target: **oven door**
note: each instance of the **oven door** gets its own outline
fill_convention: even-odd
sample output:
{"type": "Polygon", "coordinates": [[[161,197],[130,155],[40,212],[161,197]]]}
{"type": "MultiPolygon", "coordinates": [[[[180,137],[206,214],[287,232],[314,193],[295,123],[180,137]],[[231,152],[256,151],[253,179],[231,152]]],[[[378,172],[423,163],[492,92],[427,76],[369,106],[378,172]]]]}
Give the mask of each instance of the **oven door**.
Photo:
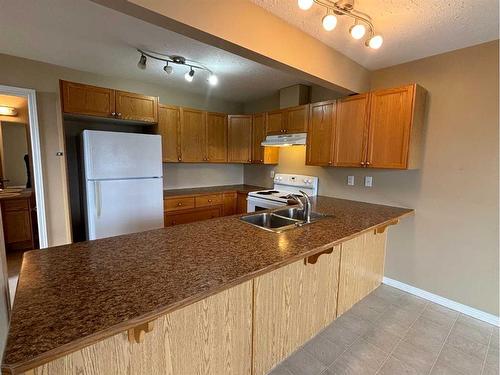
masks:
{"type": "Polygon", "coordinates": [[[275,208],[286,206],[288,204],[281,202],[273,201],[266,199],[249,196],[247,200],[247,211],[248,213],[265,210],[275,208]]]}

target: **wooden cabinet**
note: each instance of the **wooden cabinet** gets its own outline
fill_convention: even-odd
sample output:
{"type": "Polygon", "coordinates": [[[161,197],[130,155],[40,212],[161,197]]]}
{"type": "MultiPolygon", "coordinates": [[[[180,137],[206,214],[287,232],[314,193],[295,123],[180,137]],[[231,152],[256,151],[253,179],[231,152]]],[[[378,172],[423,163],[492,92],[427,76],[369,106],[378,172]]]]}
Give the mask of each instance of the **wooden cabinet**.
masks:
{"type": "Polygon", "coordinates": [[[266,136],[266,116],[263,112],[262,114],[256,114],[252,116],[252,163],[259,164],[278,164],[279,158],[279,148],[275,147],[265,147],[260,144],[265,140],[266,136]]]}
{"type": "Polygon", "coordinates": [[[158,97],[149,96],[88,85],[65,81],[60,80],[60,84],[62,103],[62,112],[77,115],[86,115],[149,123],[157,123],[158,119],[158,97]]]}
{"type": "Polygon", "coordinates": [[[381,284],[384,272],[384,267],[386,236],[386,232],[379,233],[375,230],[363,234],[341,244],[341,254],[337,316],[341,315],[379,286],[381,284]]]}
{"type": "Polygon", "coordinates": [[[30,197],[22,197],[15,199],[5,199],[0,201],[1,206],[5,245],[7,250],[14,249],[33,249],[35,246],[35,240],[33,230],[33,225],[32,221],[30,197]]]}
{"type": "Polygon", "coordinates": [[[283,130],[285,126],[285,114],[282,110],[278,110],[276,111],[268,112],[267,115],[267,134],[273,135],[283,133],[283,130]]]}
{"type": "Polygon", "coordinates": [[[221,206],[213,207],[195,209],[186,211],[177,211],[173,213],[164,213],[164,223],[165,227],[205,220],[220,217],[221,215],[221,206]]]}
{"type": "Polygon", "coordinates": [[[242,193],[238,192],[237,197],[237,213],[239,214],[243,214],[247,213],[247,200],[248,194],[246,193],[242,193]]]}
{"type": "Polygon", "coordinates": [[[340,247],[336,246],[330,254],[320,255],[315,264],[310,264],[301,260],[254,279],[254,333],[253,350],[254,356],[253,375],[265,375],[277,364],[334,320],[336,316],[338,279],[340,254],[340,247]]]}
{"type": "Polygon", "coordinates": [[[161,135],[162,139],[162,162],[178,162],[180,159],[180,144],[179,140],[180,134],[180,107],[164,105],[160,104],[158,111],[158,119],[157,134],[161,135]]]}
{"type": "Polygon", "coordinates": [[[365,166],[366,156],[366,150],[368,135],[368,124],[369,94],[361,94],[338,100],[337,105],[337,116],[334,146],[334,165],[342,167],[359,167],[365,166]]]}
{"type": "Polygon", "coordinates": [[[303,133],[307,131],[309,116],[309,104],[268,112],[267,117],[267,134],[272,135],[286,133],[303,133]]]}
{"type": "Polygon", "coordinates": [[[68,113],[113,118],[115,117],[115,94],[113,89],[104,88],[71,82],[65,81],[60,81],[62,108],[62,112],[68,113]]]}
{"type": "Polygon", "coordinates": [[[168,212],[169,211],[175,211],[187,209],[195,208],[195,197],[170,197],[165,199],[164,200],[164,211],[168,212]]]}
{"type": "Polygon", "coordinates": [[[426,93],[424,89],[417,85],[409,85],[404,87],[375,91],[370,93],[369,135],[368,134],[367,166],[375,168],[392,168],[401,169],[418,167],[420,160],[420,153],[421,147],[420,140],[423,123],[425,100],[426,93]]]}
{"type": "Polygon", "coordinates": [[[228,162],[233,163],[250,163],[252,159],[252,115],[228,115],[228,162]]]}
{"type": "Polygon", "coordinates": [[[227,216],[236,214],[237,212],[237,193],[235,192],[227,192],[223,193],[223,216],[227,216]]]}
{"type": "Polygon", "coordinates": [[[326,101],[317,103],[311,104],[310,109],[310,119],[308,127],[306,164],[310,165],[327,166],[331,166],[333,163],[333,142],[335,127],[335,123],[336,105],[335,101],[326,101]]]}
{"type": "Polygon", "coordinates": [[[205,154],[206,152],[206,130],[205,126],[206,122],[206,117],[204,112],[199,110],[181,107],[180,114],[180,137],[181,161],[186,162],[203,162],[206,158],[205,154]]]}
{"type": "Polygon", "coordinates": [[[218,162],[222,163],[227,161],[227,115],[220,113],[216,113],[208,112],[206,122],[206,142],[205,161],[212,162],[218,162]]]}

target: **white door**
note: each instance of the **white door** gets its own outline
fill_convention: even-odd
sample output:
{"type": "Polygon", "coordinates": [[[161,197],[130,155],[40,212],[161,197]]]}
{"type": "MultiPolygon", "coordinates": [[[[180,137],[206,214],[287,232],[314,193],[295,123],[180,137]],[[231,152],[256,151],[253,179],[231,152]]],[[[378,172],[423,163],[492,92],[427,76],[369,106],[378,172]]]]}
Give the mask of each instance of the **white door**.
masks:
{"type": "Polygon", "coordinates": [[[119,179],[143,177],[158,177],[162,176],[162,160],[161,135],[136,134],[131,133],[96,131],[85,130],[83,133],[83,145],[85,165],[85,176],[87,180],[112,179],[119,179]]]}
{"type": "Polygon", "coordinates": [[[159,178],[152,178],[148,179],[111,180],[97,181],[87,181],[87,233],[90,240],[160,228],[164,227],[163,210],[163,180],[159,178]]]}

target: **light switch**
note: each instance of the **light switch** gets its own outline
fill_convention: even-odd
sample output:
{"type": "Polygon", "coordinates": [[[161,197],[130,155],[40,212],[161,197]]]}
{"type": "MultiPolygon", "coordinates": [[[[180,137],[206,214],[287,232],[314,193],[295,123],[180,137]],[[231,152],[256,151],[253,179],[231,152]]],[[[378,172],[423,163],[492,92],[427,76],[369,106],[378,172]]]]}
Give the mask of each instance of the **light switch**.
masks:
{"type": "Polygon", "coordinates": [[[352,186],[354,186],[355,182],[354,176],[348,176],[347,179],[347,185],[352,186]]]}
{"type": "Polygon", "coordinates": [[[365,176],[365,187],[372,187],[373,181],[373,180],[372,176],[365,176]]]}

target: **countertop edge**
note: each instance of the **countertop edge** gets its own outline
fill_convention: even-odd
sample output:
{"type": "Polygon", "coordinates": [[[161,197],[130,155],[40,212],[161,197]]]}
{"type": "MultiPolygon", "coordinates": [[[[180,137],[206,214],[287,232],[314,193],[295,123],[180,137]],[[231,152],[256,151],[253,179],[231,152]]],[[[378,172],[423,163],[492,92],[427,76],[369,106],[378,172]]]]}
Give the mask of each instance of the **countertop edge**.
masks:
{"type": "Polygon", "coordinates": [[[214,295],[270,272],[340,244],[362,234],[383,226],[389,225],[395,221],[414,214],[416,210],[408,209],[409,211],[397,216],[332,242],[291,257],[240,277],[223,284],[211,290],[200,293],[172,304],[165,308],[150,313],[137,318],[131,319],[116,325],[111,326],[106,329],[60,346],[22,363],[6,365],[2,364],[2,374],[17,375],[77,351],[83,348],[110,337],[125,331],[136,326],[150,321],[214,295]]]}

